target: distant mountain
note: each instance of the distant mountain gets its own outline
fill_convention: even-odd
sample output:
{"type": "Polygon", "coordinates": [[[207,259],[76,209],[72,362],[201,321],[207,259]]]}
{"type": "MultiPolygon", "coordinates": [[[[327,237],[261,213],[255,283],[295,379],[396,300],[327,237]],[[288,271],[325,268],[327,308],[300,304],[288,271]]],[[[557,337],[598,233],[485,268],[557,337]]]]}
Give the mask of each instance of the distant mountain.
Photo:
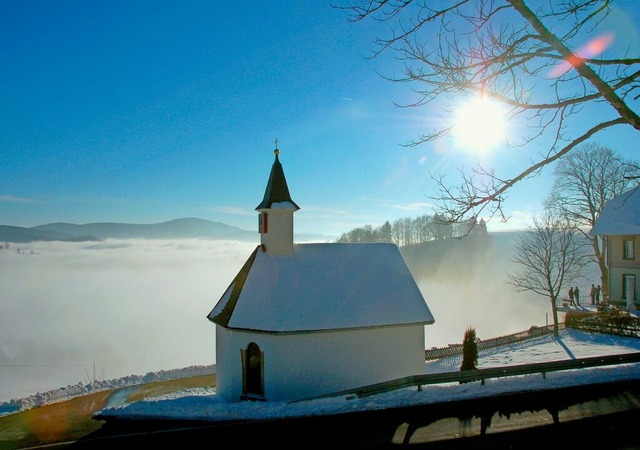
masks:
{"type": "Polygon", "coordinates": [[[37,226],[32,228],[39,230],[56,232],[73,236],[94,236],[99,239],[114,238],[120,239],[133,238],[163,239],[190,238],[229,239],[247,241],[255,241],[257,237],[257,232],[245,230],[222,223],[196,218],[184,218],[153,224],[100,223],[92,223],[81,225],[62,223],[55,223],[37,226]]]}
{"type": "Polygon", "coordinates": [[[64,241],[73,242],[77,241],[100,240],[93,236],[84,236],[78,237],[53,231],[34,229],[36,228],[28,228],[12,226],[0,225],[0,242],[25,243],[37,241],[64,241]]]}
{"type": "Polygon", "coordinates": [[[11,226],[0,226],[0,241],[22,243],[37,241],[81,241],[102,240],[110,238],[120,239],[135,238],[158,239],[169,239],[190,238],[235,240],[244,242],[259,241],[258,231],[250,231],[228,225],[224,223],[195,218],[184,218],[153,224],[99,223],[91,223],[82,225],[67,223],[51,223],[27,228],[11,226]]]}
{"type": "MultiPolygon", "coordinates": [[[[183,239],[187,238],[229,240],[260,243],[260,237],[257,231],[251,231],[228,225],[224,223],[195,218],[183,218],[154,224],[101,223],[76,224],[57,222],[27,228],[14,226],[0,225],[0,242],[23,243],[38,241],[65,241],[69,242],[90,241],[99,241],[110,238],[117,239],[142,238],[149,239],[183,239]]],[[[304,234],[295,236],[296,242],[334,242],[336,238],[331,236],[316,234],[304,234]]]]}

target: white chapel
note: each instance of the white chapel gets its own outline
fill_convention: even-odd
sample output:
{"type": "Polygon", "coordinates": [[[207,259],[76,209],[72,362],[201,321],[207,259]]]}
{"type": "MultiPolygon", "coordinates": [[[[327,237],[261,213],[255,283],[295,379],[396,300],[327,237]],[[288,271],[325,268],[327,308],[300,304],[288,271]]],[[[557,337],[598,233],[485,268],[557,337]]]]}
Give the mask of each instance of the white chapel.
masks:
{"type": "Polygon", "coordinates": [[[215,324],[216,392],[230,402],[246,400],[287,401],[302,399],[423,373],[425,369],[425,326],[434,323],[434,318],[397,246],[391,243],[294,243],[294,213],[301,208],[292,200],[277,149],[263,198],[257,207],[261,244],[257,246],[207,317],[215,324]]]}

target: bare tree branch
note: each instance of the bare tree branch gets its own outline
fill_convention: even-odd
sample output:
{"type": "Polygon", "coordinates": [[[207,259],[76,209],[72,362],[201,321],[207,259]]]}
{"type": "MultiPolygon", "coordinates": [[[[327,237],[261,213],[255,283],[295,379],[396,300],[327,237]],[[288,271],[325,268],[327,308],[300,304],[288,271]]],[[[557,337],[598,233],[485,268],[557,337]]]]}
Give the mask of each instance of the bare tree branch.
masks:
{"type": "MultiPolygon", "coordinates": [[[[536,151],[529,166],[515,169],[515,175],[497,175],[493,169],[480,167],[459,173],[460,181],[452,186],[444,176],[431,176],[439,192],[430,198],[436,202],[436,212],[456,223],[484,212],[487,220],[495,217],[508,220],[502,209],[508,191],[516,184],[537,175],[551,163],[564,157],[575,148],[615,125],[627,125],[640,132],[640,119],[637,102],[640,97],[640,55],[584,54],[581,49],[588,42],[602,42],[600,27],[609,14],[614,0],[570,0],[555,2],[538,2],[522,0],[442,0],[435,2],[415,0],[336,0],[354,23],[369,19],[392,26],[389,36],[376,38],[373,59],[386,51],[395,52],[402,64],[401,75],[380,75],[392,82],[407,83],[417,98],[398,107],[420,107],[438,100],[448,102],[454,97],[480,95],[501,103],[507,107],[509,119],[526,122],[528,131],[509,137],[506,146],[536,151]],[[595,117],[588,105],[606,105],[601,116],[595,117]]],[[[414,147],[452,134],[454,123],[445,120],[442,125],[401,146],[414,147]]]]}

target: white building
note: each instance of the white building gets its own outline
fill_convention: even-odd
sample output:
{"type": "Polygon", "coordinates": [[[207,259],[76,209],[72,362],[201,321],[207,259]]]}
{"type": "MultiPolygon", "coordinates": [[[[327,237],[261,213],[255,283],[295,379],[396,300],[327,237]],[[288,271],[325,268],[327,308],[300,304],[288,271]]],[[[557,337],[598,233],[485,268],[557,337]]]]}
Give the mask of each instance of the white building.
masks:
{"type": "Polygon", "coordinates": [[[207,317],[216,325],[216,392],[230,402],[244,400],[286,401],[306,398],[424,373],[425,325],[434,323],[434,319],[397,246],[389,243],[340,244],[336,243],[293,244],[293,214],[300,208],[291,198],[277,149],[263,200],[257,207],[261,241],[207,317]]]}
{"type": "Polygon", "coordinates": [[[589,234],[599,236],[602,240],[606,263],[608,270],[608,282],[609,298],[605,300],[614,304],[624,305],[629,310],[636,309],[635,304],[640,297],[640,284],[636,281],[640,275],[640,257],[637,252],[640,239],[640,185],[633,188],[606,202],[589,234]]]}

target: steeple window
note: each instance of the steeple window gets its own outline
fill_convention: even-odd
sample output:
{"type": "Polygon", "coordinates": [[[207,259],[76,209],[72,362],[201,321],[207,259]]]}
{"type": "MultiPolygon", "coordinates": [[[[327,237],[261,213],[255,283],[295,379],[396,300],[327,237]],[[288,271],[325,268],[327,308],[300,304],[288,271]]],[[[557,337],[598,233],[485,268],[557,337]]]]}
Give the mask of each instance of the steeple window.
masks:
{"type": "Polygon", "coordinates": [[[264,212],[259,214],[259,233],[263,234],[267,234],[268,232],[268,213],[264,212]]]}

